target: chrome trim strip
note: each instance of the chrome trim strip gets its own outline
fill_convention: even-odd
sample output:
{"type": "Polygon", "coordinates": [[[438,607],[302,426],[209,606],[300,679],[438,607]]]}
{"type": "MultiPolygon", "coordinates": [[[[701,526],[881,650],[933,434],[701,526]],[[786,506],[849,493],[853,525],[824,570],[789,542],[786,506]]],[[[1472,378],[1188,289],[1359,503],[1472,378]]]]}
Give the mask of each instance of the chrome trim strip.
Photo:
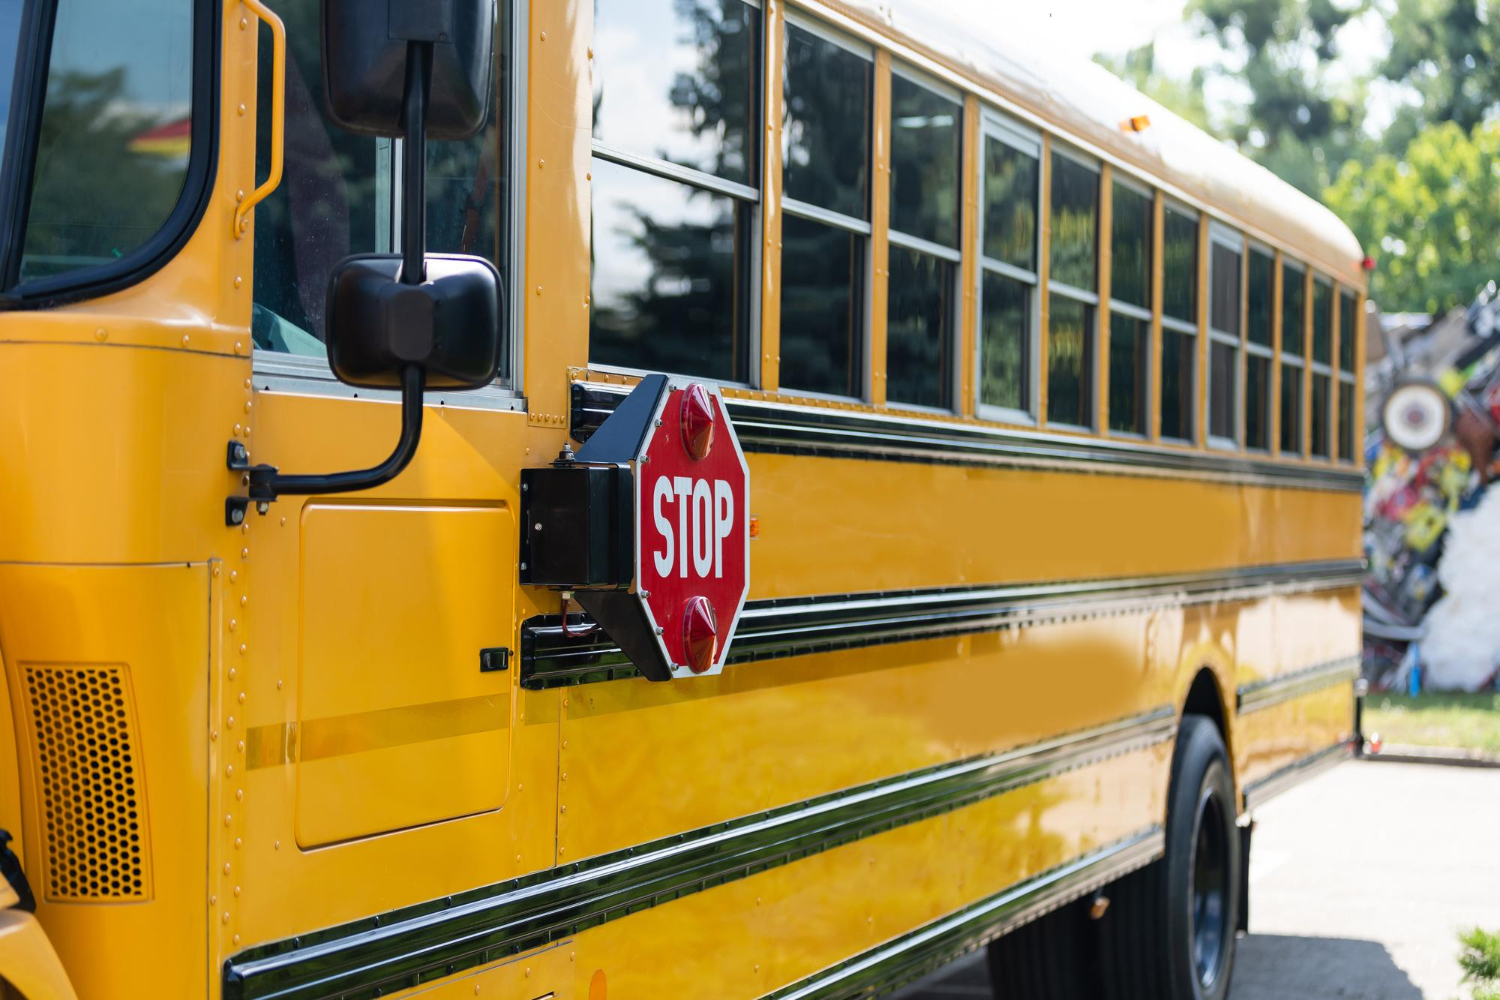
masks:
{"type": "MultiPolygon", "coordinates": [[[[1363,489],[1363,473],[1349,467],[1309,465],[1238,454],[1206,453],[1119,439],[1072,436],[1022,428],[995,427],[929,419],[903,413],[869,412],[733,398],[725,401],[745,451],[892,461],[906,461],[1207,480],[1231,484],[1358,492],[1363,489]]],[[[632,387],[594,382],[573,382],[572,436],[585,441],[632,387]]]]}
{"type": "Polygon", "coordinates": [[[1171,741],[1178,725],[1174,707],[1162,706],[1149,712],[1025,747],[923,769],[528,876],[248,950],[225,962],[223,988],[225,1000],[289,1000],[372,995],[404,989],[543,945],[620,917],[891,829],[940,815],[1101,760],[1171,741]]]}
{"type": "MultiPolygon", "coordinates": [[[[1358,560],[1235,568],[1222,571],[1097,580],[776,599],[749,602],[740,619],[728,662],[737,663],[953,635],[972,634],[1056,623],[1085,615],[1138,613],[1165,607],[1262,598],[1269,595],[1359,586],[1364,565],[1358,560]]],[[[528,618],[521,628],[521,685],[531,690],[635,677],[636,669],[606,634],[581,639],[564,637],[558,615],[528,618]]],[[[582,615],[569,619],[574,628],[588,621],[582,615]]]]}
{"type": "Polygon", "coordinates": [[[912,982],[1018,926],[1081,897],[1162,857],[1165,841],[1162,827],[1154,827],[1023,881],[1006,890],[807,979],[766,995],[766,1000],[839,1000],[883,994],[912,982]]]}
{"type": "Polygon", "coordinates": [[[1245,786],[1243,792],[1245,813],[1250,813],[1289,789],[1351,757],[1353,753],[1353,740],[1343,740],[1297,761],[1245,786]]]}
{"type": "Polygon", "coordinates": [[[1342,683],[1350,682],[1359,677],[1361,670],[1361,657],[1356,654],[1242,685],[1237,690],[1237,706],[1239,714],[1248,714],[1342,683]]]}

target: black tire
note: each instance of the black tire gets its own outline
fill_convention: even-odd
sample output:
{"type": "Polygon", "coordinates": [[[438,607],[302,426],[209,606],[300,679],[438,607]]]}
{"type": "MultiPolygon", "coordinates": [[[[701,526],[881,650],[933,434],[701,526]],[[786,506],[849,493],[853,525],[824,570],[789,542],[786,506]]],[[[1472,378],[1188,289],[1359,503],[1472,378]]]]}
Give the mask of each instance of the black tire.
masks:
{"type": "Polygon", "coordinates": [[[1183,718],[1174,755],[1169,793],[1165,857],[1104,890],[1113,903],[1099,924],[1103,994],[1112,1000],[1227,1000],[1234,960],[1241,891],[1240,843],[1232,781],[1226,749],[1214,723],[1204,717],[1190,715],[1183,718]]]}
{"type": "Polygon", "coordinates": [[[1057,910],[1014,930],[989,944],[988,959],[991,986],[995,1000],[1077,1000],[1098,995],[1087,945],[1092,942],[1087,911],[1088,899],[1057,910]]]}

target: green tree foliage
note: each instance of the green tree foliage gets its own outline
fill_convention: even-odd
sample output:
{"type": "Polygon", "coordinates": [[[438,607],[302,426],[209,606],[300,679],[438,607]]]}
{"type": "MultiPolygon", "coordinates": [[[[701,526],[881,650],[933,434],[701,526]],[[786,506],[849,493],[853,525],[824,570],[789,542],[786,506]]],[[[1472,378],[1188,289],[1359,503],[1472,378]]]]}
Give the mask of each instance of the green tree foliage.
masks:
{"type": "Polygon", "coordinates": [[[1458,958],[1459,964],[1464,971],[1463,982],[1474,984],[1473,1000],[1500,1000],[1500,935],[1486,932],[1477,927],[1460,934],[1461,951],[1458,958]]]}
{"type": "Polygon", "coordinates": [[[1481,125],[1469,133],[1452,121],[1424,128],[1400,156],[1383,153],[1366,162],[1350,160],[1324,197],[1380,260],[1372,279],[1374,296],[1388,308],[1436,311],[1467,302],[1484,283],[1500,275],[1500,121],[1481,125]]]}
{"type": "Polygon", "coordinates": [[[1500,102],[1500,0],[1394,0],[1385,20],[1392,39],[1389,50],[1377,69],[1380,77],[1410,87],[1420,100],[1402,109],[1385,137],[1384,147],[1394,152],[1401,150],[1426,125],[1452,121],[1467,132],[1490,116],[1500,102]]]}

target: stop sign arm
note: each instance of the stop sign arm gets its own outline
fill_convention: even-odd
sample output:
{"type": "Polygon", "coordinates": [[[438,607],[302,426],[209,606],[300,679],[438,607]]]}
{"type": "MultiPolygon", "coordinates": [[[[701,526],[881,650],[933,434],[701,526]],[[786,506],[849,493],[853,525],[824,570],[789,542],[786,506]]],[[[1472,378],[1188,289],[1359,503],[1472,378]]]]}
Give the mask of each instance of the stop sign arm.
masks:
{"type": "Polygon", "coordinates": [[[628,591],[634,580],[635,531],[635,483],[630,464],[641,452],[669,383],[665,375],[646,376],[573,457],[562,457],[550,466],[522,470],[520,561],[520,583],[574,593],[574,599],[650,680],[669,680],[672,674],[654,630],[637,597],[628,591]]]}

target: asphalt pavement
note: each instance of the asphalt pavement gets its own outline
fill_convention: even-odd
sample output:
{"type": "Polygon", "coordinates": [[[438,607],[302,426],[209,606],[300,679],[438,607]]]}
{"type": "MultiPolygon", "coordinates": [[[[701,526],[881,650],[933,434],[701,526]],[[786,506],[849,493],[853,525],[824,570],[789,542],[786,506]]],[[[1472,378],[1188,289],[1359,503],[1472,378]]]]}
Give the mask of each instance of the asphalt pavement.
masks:
{"type": "MultiPolygon", "coordinates": [[[[1357,761],[1346,763],[1282,795],[1259,811],[1252,855],[1250,933],[1240,939],[1230,1000],[1450,1000],[1469,997],[1455,960],[1458,930],[1476,924],[1500,931],[1500,769],[1357,761]]],[[[901,1000],[974,1000],[991,996],[982,956],[972,956],[901,995],[901,1000]]]]}

